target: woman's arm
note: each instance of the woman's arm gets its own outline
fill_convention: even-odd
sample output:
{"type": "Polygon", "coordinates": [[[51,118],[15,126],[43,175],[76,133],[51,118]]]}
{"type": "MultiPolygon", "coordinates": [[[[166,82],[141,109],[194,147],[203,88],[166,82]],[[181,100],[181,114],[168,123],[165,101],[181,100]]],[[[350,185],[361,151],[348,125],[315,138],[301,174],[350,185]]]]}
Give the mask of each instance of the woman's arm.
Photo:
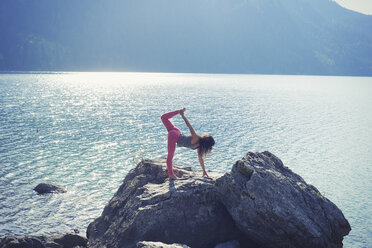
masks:
{"type": "Polygon", "coordinates": [[[185,108],[181,110],[180,109],[180,114],[182,117],[185,123],[189,129],[192,136],[193,140],[196,138],[200,138],[199,137],[196,133],[186,117],[185,116],[184,114],[185,108]]]}
{"type": "Polygon", "coordinates": [[[203,158],[201,154],[200,153],[199,149],[197,150],[198,154],[199,161],[203,171],[203,178],[204,176],[209,177],[205,170],[205,168],[203,158]]]}

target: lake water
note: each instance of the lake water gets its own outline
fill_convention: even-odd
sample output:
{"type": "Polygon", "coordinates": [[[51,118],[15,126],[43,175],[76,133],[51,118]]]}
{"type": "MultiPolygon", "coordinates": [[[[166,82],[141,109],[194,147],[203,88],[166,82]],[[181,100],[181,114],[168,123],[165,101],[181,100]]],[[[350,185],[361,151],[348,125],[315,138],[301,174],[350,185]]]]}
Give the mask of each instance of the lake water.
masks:
{"type": "MultiPolygon", "coordinates": [[[[16,74],[0,74],[0,236],[8,234],[52,234],[69,232],[77,228],[84,234],[88,224],[100,215],[103,209],[118,188],[126,174],[142,156],[146,158],[166,158],[166,133],[159,116],[165,112],[187,107],[186,115],[198,133],[210,133],[215,137],[216,145],[210,157],[205,160],[207,169],[228,173],[234,162],[249,151],[269,151],[281,158],[284,164],[315,186],[341,209],[352,226],[352,231],[344,240],[344,247],[372,247],[372,78],[346,77],[237,75],[136,73],[28,73],[16,74]],[[50,181],[66,187],[68,193],[43,196],[38,195],[32,190],[39,182],[50,181]]],[[[199,168],[195,151],[179,147],[176,151],[174,162],[199,168]]],[[[174,124],[185,132],[188,130],[180,117],[176,115],[173,119],[174,124]]]]}

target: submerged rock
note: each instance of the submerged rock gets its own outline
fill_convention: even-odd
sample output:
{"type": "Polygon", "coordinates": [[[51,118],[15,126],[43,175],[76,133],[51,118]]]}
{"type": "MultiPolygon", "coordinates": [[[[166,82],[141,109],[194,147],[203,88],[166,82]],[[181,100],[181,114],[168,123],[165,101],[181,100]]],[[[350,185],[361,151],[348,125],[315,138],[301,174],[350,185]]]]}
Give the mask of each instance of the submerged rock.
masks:
{"type": "Polygon", "coordinates": [[[50,183],[39,183],[34,189],[38,194],[55,193],[64,193],[67,191],[64,188],[56,184],[50,183]]]}
{"type": "Polygon", "coordinates": [[[87,247],[87,239],[81,236],[73,234],[67,234],[60,236],[46,236],[48,237],[42,236],[11,236],[0,239],[0,248],[68,248],[87,247]]]}
{"type": "MultiPolygon", "coordinates": [[[[227,240],[236,240],[240,233],[224,206],[217,200],[214,188],[215,180],[203,178],[201,172],[195,172],[189,167],[174,165],[175,174],[183,178],[175,181],[167,179],[166,162],[152,161],[145,161],[129,172],[120,188],[105,208],[101,216],[88,226],[87,233],[90,247],[94,248],[105,247],[115,248],[124,247],[135,247],[136,243],[142,240],[153,241],[158,241],[170,244],[175,243],[185,244],[194,248],[203,248],[212,247],[227,240]]],[[[211,172],[209,176],[216,178],[223,175],[211,172]]]]}
{"type": "Polygon", "coordinates": [[[235,247],[255,248],[259,247],[296,248],[325,247],[334,248],[342,247],[343,237],[352,229],[340,210],[313,186],[306,183],[301,177],[285,167],[279,159],[269,152],[257,153],[249,152],[243,159],[236,162],[230,173],[223,174],[208,172],[212,179],[202,178],[202,172],[193,170],[189,167],[174,165],[175,174],[182,178],[174,181],[167,179],[166,162],[146,160],[140,163],[128,173],[123,183],[105,208],[101,216],[88,226],[87,233],[90,248],[105,248],[136,247],[144,243],[137,243],[144,240],[151,242],[161,242],[167,244],[184,244],[192,248],[235,247]]]}
{"type": "Polygon", "coordinates": [[[218,179],[216,185],[220,202],[225,206],[239,228],[248,238],[253,240],[265,247],[287,248],[296,247],[308,248],[321,247],[342,247],[343,236],[347,235],[351,229],[349,224],[340,210],[330,201],[326,198],[313,186],[308,184],[299,176],[283,165],[282,161],[269,152],[257,153],[248,152],[243,159],[236,162],[233,167],[231,172],[218,179]]]}

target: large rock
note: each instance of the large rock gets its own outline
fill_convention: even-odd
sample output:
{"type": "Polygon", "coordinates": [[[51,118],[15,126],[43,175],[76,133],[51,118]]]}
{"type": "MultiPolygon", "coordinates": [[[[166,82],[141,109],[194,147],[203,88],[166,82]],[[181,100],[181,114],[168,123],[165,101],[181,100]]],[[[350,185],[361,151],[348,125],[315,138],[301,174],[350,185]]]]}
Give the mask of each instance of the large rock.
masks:
{"type": "Polygon", "coordinates": [[[233,167],[231,172],[218,179],[216,185],[220,202],[225,206],[239,228],[250,239],[254,240],[264,247],[289,248],[293,247],[312,248],[342,247],[343,236],[347,235],[351,229],[349,224],[340,210],[313,186],[308,184],[299,176],[283,165],[280,159],[269,152],[257,153],[248,152],[243,159],[236,162],[233,167]]]}
{"type": "MultiPolygon", "coordinates": [[[[242,237],[224,206],[217,199],[213,179],[202,178],[202,173],[193,171],[189,167],[174,165],[175,173],[183,178],[175,181],[167,179],[166,162],[155,161],[144,161],[128,173],[122,185],[104,209],[102,215],[88,226],[87,233],[90,248],[108,248],[135,247],[137,242],[144,240],[151,241],[158,241],[170,244],[176,243],[185,244],[194,248],[204,248],[213,247],[217,244],[242,237]]],[[[211,178],[217,178],[223,175],[210,172],[211,178]]]]}
{"type": "Polygon", "coordinates": [[[290,248],[331,248],[342,247],[343,236],[349,234],[350,226],[340,210],[314,187],[308,184],[299,176],[283,165],[279,159],[269,152],[257,153],[249,152],[245,157],[234,164],[231,172],[224,175],[210,172],[211,179],[202,178],[202,172],[193,170],[189,167],[174,165],[175,173],[183,179],[174,181],[168,179],[165,162],[147,160],[142,162],[129,172],[121,186],[105,208],[101,216],[88,226],[87,235],[91,248],[129,248],[145,244],[137,242],[143,241],[160,242],[167,244],[184,244],[193,248],[233,247],[290,248]]]}
{"type": "Polygon", "coordinates": [[[73,234],[64,234],[66,235],[58,236],[11,236],[0,239],[0,248],[68,248],[87,247],[87,239],[81,236],[73,234]]]}
{"type": "Polygon", "coordinates": [[[56,184],[52,183],[40,183],[33,189],[39,194],[56,193],[64,193],[67,191],[64,188],[56,184]]]}

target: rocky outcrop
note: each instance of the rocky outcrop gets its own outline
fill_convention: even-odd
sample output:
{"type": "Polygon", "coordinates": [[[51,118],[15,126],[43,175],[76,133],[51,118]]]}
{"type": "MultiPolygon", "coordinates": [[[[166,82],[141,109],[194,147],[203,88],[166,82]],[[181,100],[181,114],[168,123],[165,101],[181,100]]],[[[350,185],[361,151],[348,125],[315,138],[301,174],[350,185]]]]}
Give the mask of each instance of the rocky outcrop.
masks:
{"type": "Polygon", "coordinates": [[[87,247],[87,239],[81,236],[73,234],[66,234],[62,236],[52,236],[48,237],[42,236],[36,237],[38,236],[11,236],[1,239],[0,240],[0,248],[80,248],[87,247]]]}
{"type": "Polygon", "coordinates": [[[51,183],[40,183],[33,189],[39,194],[56,193],[64,193],[67,191],[64,188],[58,185],[51,183]]]}
{"type": "Polygon", "coordinates": [[[243,159],[236,162],[233,167],[231,172],[218,179],[216,185],[220,202],[225,206],[240,230],[250,239],[255,241],[264,247],[308,248],[321,247],[342,247],[343,236],[347,235],[351,229],[349,224],[339,209],[313,186],[308,184],[299,176],[283,165],[282,161],[269,152],[257,153],[248,152],[243,159]]]}
{"type": "MultiPolygon", "coordinates": [[[[215,180],[203,178],[201,172],[195,172],[189,167],[174,165],[174,172],[183,179],[174,181],[167,178],[166,166],[165,162],[153,161],[144,161],[128,173],[122,185],[106,207],[101,216],[88,226],[87,233],[89,240],[90,247],[95,248],[109,247],[113,248],[126,247],[134,247],[138,241],[160,241],[168,244],[179,243],[195,248],[201,248],[212,247],[227,240],[237,239],[241,234],[223,205],[217,199],[214,189],[215,180]]],[[[223,175],[211,172],[210,177],[217,178],[223,175]]]]}
{"type": "Polygon", "coordinates": [[[224,175],[210,172],[211,179],[201,177],[202,173],[185,166],[174,165],[175,173],[182,178],[174,181],[167,179],[166,162],[146,160],[142,162],[129,172],[120,188],[105,208],[101,216],[88,226],[87,232],[90,248],[101,248],[138,247],[140,241],[162,242],[168,244],[184,244],[192,248],[225,247],[279,247],[287,248],[304,247],[342,247],[342,238],[350,232],[350,226],[340,210],[314,187],[308,184],[299,176],[284,166],[280,160],[269,152],[257,153],[249,152],[243,159],[236,162],[231,172],[224,175]]]}

